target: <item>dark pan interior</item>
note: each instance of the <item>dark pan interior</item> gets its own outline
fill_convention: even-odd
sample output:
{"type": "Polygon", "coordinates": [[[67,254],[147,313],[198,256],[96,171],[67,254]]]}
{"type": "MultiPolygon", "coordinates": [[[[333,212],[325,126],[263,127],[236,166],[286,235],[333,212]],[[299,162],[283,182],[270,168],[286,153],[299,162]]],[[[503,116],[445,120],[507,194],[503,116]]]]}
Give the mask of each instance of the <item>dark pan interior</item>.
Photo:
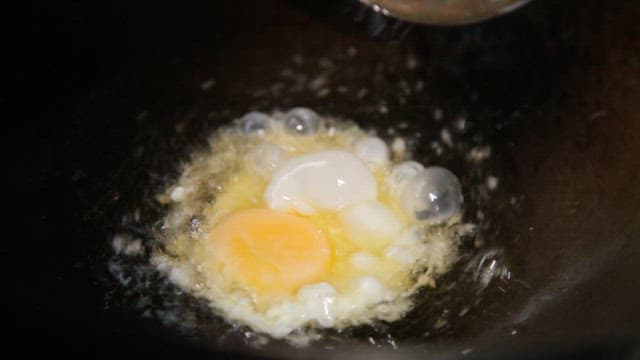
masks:
{"type": "MultiPolygon", "coordinates": [[[[166,5],[45,3],[13,4],[8,14],[16,13],[13,61],[5,70],[11,92],[3,97],[10,106],[7,116],[18,123],[10,138],[11,202],[14,234],[5,249],[13,305],[8,308],[16,336],[36,342],[33,349],[53,353],[76,352],[91,356],[233,354],[286,357],[357,355],[476,357],[633,358],[639,356],[640,296],[637,266],[640,258],[640,45],[640,4],[630,1],[595,1],[569,2],[536,0],[518,11],[487,23],[453,28],[414,27],[389,20],[350,2],[274,1],[218,2],[166,5]],[[109,239],[124,228],[145,233],[122,220],[136,208],[144,208],[142,223],[151,224],[161,215],[148,201],[167,179],[177,176],[177,166],[214,128],[248,111],[301,106],[326,114],[350,117],[365,127],[397,127],[402,134],[420,133],[415,153],[422,159],[447,166],[460,175],[468,201],[466,217],[473,221],[479,209],[485,212],[480,249],[467,243],[469,257],[442,280],[449,288],[422,295],[427,299],[402,322],[386,325],[383,332],[363,328],[333,335],[309,348],[297,349],[280,342],[252,349],[236,335],[229,335],[219,319],[204,314],[199,324],[210,318],[212,324],[187,331],[144,316],[131,303],[136,291],[119,288],[106,266],[111,254],[109,239]],[[281,72],[286,67],[314,76],[329,66],[332,76],[332,92],[319,97],[317,88],[293,92],[281,72]],[[509,278],[494,279],[487,288],[478,291],[465,264],[479,265],[478,255],[508,267],[509,278]],[[482,168],[473,172],[460,154],[474,145],[491,145],[492,156],[482,168]],[[438,156],[431,145],[445,127],[462,143],[438,156]],[[473,185],[488,176],[497,176],[500,186],[487,197],[473,185]],[[403,83],[424,88],[402,97],[403,83]],[[462,117],[470,130],[456,132],[455,123],[462,117]],[[474,305],[460,314],[470,296],[474,305]],[[354,95],[363,87],[368,91],[361,99],[354,95]],[[443,120],[434,119],[434,112],[442,112],[443,120]]],[[[184,305],[198,311],[199,303],[184,305]]]]}

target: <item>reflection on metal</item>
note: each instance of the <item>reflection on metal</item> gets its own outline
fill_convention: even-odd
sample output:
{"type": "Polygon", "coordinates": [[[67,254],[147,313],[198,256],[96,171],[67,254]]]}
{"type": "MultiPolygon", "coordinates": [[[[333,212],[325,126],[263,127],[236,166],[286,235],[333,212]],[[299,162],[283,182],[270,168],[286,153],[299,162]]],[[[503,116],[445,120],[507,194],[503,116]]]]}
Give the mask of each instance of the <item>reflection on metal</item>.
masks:
{"type": "Polygon", "coordinates": [[[409,22],[433,25],[460,25],[474,23],[486,20],[509,12],[521,6],[531,0],[362,0],[360,1],[370,6],[374,11],[409,22]]]}

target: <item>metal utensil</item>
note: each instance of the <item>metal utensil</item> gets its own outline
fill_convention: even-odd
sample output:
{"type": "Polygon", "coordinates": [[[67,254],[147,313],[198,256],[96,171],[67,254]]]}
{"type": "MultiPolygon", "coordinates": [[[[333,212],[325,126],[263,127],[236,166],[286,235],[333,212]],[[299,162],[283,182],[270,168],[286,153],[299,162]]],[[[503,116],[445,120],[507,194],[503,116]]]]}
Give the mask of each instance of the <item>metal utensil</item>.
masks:
{"type": "Polygon", "coordinates": [[[531,0],[360,0],[361,2],[371,6],[374,10],[393,17],[409,22],[433,25],[460,25],[474,23],[489,19],[509,12],[521,6],[531,0]]]}

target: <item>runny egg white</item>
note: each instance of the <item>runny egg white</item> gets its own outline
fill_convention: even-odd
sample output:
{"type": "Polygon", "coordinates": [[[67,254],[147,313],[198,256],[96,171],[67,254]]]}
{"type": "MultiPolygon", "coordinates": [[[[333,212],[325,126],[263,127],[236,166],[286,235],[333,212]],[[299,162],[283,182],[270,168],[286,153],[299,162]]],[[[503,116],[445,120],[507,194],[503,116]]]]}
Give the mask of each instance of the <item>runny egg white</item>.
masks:
{"type": "Polygon", "coordinates": [[[447,270],[454,258],[456,247],[451,226],[458,221],[462,195],[456,175],[441,167],[425,167],[417,162],[394,158],[383,140],[350,123],[321,118],[311,110],[298,108],[284,113],[249,113],[229,127],[222,128],[211,137],[210,148],[193,156],[176,183],[158,197],[171,207],[163,222],[162,249],[153,254],[153,262],[172,281],[190,293],[207,299],[215,311],[230,322],[245,325],[258,332],[281,338],[310,329],[325,328],[341,329],[382,320],[397,321],[412,307],[412,295],[422,286],[435,286],[435,277],[447,270]]]}

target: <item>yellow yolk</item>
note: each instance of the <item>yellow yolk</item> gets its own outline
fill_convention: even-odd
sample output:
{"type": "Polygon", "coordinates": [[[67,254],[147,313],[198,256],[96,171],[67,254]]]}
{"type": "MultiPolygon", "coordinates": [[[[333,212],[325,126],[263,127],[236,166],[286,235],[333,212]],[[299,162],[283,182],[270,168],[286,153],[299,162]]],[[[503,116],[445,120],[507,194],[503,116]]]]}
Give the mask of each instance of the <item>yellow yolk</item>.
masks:
{"type": "Polygon", "coordinates": [[[293,294],[301,286],[318,280],[328,271],[332,258],[332,251],[330,243],[319,229],[309,221],[297,216],[265,209],[251,209],[237,211],[226,218],[211,230],[207,240],[213,251],[215,258],[213,271],[218,271],[230,281],[241,286],[256,296],[293,294]]]}

